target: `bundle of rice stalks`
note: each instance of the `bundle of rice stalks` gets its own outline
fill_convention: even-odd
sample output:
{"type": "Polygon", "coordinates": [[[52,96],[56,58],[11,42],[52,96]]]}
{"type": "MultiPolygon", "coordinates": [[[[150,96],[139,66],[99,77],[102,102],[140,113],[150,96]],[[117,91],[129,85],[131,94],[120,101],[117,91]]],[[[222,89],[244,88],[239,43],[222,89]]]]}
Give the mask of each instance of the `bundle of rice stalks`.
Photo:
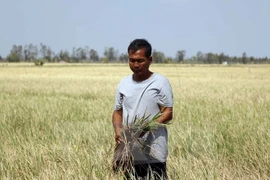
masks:
{"type": "Polygon", "coordinates": [[[141,138],[147,133],[151,133],[158,128],[165,125],[157,122],[157,119],[162,115],[159,113],[154,116],[154,117],[150,119],[150,115],[146,116],[145,114],[140,118],[135,117],[131,123],[127,123],[123,126],[122,133],[121,142],[120,144],[116,144],[114,155],[113,164],[113,169],[115,173],[120,171],[124,173],[128,173],[132,172],[133,163],[134,157],[133,159],[132,151],[134,144],[140,145],[142,150],[144,147],[142,146],[144,146],[142,142],[140,142],[141,138]]]}

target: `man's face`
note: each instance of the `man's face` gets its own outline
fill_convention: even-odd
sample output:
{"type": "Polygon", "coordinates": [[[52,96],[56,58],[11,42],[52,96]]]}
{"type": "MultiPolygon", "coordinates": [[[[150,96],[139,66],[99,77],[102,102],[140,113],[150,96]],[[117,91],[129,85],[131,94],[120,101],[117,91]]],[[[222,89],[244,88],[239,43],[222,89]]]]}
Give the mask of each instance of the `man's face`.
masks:
{"type": "Polygon", "coordinates": [[[129,64],[130,68],[133,72],[135,75],[144,76],[149,72],[149,67],[152,62],[152,57],[148,58],[145,57],[145,49],[140,49],[135,52],[129,51],[129,64]]]}

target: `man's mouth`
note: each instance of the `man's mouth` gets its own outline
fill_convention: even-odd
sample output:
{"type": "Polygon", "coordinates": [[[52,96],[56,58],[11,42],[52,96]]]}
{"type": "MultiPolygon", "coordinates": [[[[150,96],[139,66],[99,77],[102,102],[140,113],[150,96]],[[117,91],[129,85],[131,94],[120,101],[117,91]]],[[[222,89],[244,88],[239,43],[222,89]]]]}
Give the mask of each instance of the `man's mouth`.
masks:
{"type": "Polygon", "coordinates": [[[142,71],[139,69],[133,69],[134,73],[138,73],[142,71]]]}

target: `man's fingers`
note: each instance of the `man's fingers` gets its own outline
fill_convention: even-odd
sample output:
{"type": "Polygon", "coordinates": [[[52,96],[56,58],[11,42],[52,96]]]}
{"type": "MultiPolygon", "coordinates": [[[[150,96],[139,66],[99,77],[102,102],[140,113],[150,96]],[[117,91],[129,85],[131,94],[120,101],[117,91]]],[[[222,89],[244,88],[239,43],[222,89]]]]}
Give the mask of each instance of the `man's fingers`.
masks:
{"type": "Polygon", "coordinates": [[[119,145],[121,141],[121,139],[119,135],[116,135],[115,138],[115,140],[119,145]]]}

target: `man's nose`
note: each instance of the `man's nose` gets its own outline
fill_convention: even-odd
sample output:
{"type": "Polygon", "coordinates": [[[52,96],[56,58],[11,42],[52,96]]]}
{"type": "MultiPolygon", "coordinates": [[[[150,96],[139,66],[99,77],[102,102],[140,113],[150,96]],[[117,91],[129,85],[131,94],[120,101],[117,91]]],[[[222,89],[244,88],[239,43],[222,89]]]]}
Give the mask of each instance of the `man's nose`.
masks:
{"type": "Polygon", "coordinates": [[[134,63],[134,67],[139,67],[139,64],[136,60],[134,63]]]}

